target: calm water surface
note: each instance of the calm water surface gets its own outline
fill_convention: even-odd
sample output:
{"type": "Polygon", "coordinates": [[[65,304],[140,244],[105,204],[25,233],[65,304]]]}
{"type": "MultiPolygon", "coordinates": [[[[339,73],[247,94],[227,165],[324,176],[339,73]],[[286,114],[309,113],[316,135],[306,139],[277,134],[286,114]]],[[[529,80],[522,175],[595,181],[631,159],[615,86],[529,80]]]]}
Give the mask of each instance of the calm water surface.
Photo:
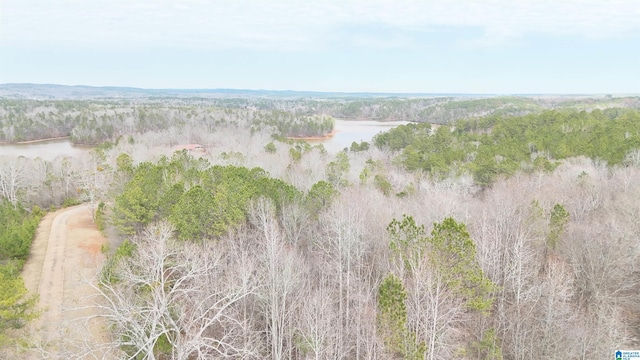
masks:
{"type": "Polygon", "coordinates": [[[407,121],[398,121],[386,122],[367,120],[348,120],[336,119],[336,124],[335,128],[337,132],[331,139],[312,141],[315,143],[323,143],[326,148],[332,150],[341,150],[346,147],[350,147],[353,141],[358,142],[365,141],[370,142],[375,135],[381,132],[387,131],[397,126],[409,124],[407,121]]]}
{"type": "Polygon", "coordinates": [[[59,156],[63,156],[78,157],[88,152],[91,148],[86,146],[73,146],[68,139],[58,139],[39,142],[23,144],[0,144],[0,156],[6,155],[15,156],[24,156],[30,158],[35,158],[40,157],[41,159],[50,161],[59,156]]]}

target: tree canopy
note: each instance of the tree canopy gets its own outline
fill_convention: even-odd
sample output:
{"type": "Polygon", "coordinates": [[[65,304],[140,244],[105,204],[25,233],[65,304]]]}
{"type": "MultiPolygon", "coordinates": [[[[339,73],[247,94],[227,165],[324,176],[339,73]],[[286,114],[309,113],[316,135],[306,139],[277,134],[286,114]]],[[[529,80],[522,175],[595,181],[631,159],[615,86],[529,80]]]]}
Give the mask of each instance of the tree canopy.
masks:
{"type": "Polygon", "coordinates": [[[123,193],[115,198],[114,223],[124,234],[133,234],[152,222],[168,218],[175,227],[179,238],[184,239],[198,240],[220,236],[247,219],[246,215],[250,200],[262,196],[272,200],[278,210],[284,204],[301,198],[302,194],[298,189],[278,179],[271,178],[263,169],[231,166],[211,166],[205,161],[195,159],[183,153],[176,153],[171,159],[163,158],[157,163],[141,163],[133,169],[132,178],[125,186],[123,193]]]}
{"type": "Polygon", "coordinates": [[[621,164],[629,152],[640,147],[640,110],[607,109],[602,111],[550,111],[522,116],[491,116],[458,121],[452,126],[440,126],[433,131],[430,124],[411,124],[397,127],[373,138],[376,147],[400,152],[398,159],[407,170],[420,170],[439,178],[463,172],[470,172],[478,184],[485,186],[492,184],[498,176],[509,176],[520,170],[552,170],[557,160],[580,156],[603,160],[610,165],[621,164]]]}

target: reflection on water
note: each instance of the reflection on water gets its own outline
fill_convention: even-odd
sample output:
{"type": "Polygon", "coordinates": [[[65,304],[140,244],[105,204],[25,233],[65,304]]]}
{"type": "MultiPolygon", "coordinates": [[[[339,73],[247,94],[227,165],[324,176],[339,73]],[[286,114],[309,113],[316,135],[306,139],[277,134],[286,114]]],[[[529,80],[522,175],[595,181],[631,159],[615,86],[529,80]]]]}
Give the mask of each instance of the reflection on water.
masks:
{"type": "Polygon", "coordinates": [[[63,156],[78,157],[90,150],[92,147],[80,146],[73,146],[68,139],[55,139],[46,141],[22,144],[0,144],[0,156],[6,155],[13,156],[24,156],[30,158],[35,158],[40,157],[41,159],[50,161],[59,156],[63,156]]]}
{"type": "Polygon", "coordinates": [[[355,120],[346,120],[336,119],[336,125],[335,127],[336,133],[332,138],[324,140],[314,140],[310,142],[323,144],[327,150],[338,151],[351,146],[352,142],[358,142],[365,141],[370,142],[375,135],[381,132],[387,131],[397,126],[409,124],[407,121],[400,121],[386,122],[366,120],[359,121],[355,120]]]}

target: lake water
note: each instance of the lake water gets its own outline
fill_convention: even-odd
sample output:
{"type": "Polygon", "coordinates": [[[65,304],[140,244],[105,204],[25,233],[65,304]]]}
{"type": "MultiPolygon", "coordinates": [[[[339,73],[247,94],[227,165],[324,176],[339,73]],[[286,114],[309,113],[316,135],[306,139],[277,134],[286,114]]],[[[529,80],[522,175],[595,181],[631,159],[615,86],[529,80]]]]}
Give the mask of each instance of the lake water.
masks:
{"type": "Polygon", "coordinates": [[[59,156],[63,156],[78,157],[87,152],[90,147],[84,146],[73,146],[68,139],[57,139],[38,142],[18,144],[0,144],[0,156],[4,155],[15,156],[22,156],[30,158],[35,158],[39,157],[44,160],[50,161],[59,156]]]}
{"type": "MultiPolygon", "coordinates": [[[[335,134],[332,138],[323,140],[310,140],[311,143],[323,143],[327,150],[338,151],[351,146],[352,142],[358,142],[365,141],[370,142],[374,135],[400,125],[408,124],[409,122],[403,121],[385,122],[365,120],[348,120],[336,119],[335,134]]],[[[23,156],[30,158],[34,158],[38,157],[49,161],[54,159],[59,156],[66,156],[77,157],[87,152],[90,147],[82,146],[73,146],[68,139],[59,139],[23,144],[0,144],[0,155],[23,156]]]]}
{"type": "Polygon", "coordinates": [[[329,150],[341,150],[346,147],[350,147],[353,142],[359,142],[364,141],[371,142],[371,139],[377,134],[381,132],[387,131],[397,126],[409,124],[407,121],[398,121],[386,122],[367,120],[350,120],[336,119],[336,125],[335,127],[336,133],[332,138],[324,140],[315,140],[309,141],[315,143],[321,143],[329,150]]]}

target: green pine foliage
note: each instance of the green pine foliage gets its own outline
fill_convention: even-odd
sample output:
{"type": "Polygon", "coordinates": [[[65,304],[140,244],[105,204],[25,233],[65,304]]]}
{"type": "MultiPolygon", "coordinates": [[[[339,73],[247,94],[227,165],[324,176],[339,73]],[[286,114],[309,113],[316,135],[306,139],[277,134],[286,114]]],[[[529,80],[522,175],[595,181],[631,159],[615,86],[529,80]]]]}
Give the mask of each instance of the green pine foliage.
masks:
{"type": "Polygon", "coordinates": [[[117,274],[116,269],[117,264],[122,260],[120,259],[131,257],[136,249],[136,245],[128,240],[125,240],[116,248],[114,253],[107,256],[107,260],[103,266],[100,273],[101,282],[108,283],[114,283],[120,281],[117,274]]]}
{"type": "Polygon", "coordinates": [[[37,299],[35,296],[27,297],[27,290],[22,279],[12,274],[8,274],[5,267],[0,266],[0,346],[5,345],[9,340],[6,334],[7,329],[18,329],[24,326],[26,322],[38,316],[34,309],[37,299]]]}
{"type": "Polygon", "coordinates": [[[394,358],[407,359],[423,359],[426,348],[423,343],[416,344],[416,336],[414,332],[408,330],[407,325],[407,312],[405,303],[407,295],[401,280],[393,274],[389,274],[383,281],[379,287],[378,292],[378,308],[377,319],[379,331],[383,338],[386,347],[394,358]]]}
{"type": "Polygon", "coordinates": [[[312,216],[317,217],[317,216],[321,210],[326,208],[330,205],[332,201],[338,194],[337,189],[330,183],[326,181],[322,180],[314,184],[313,184],[311,188],[307,193],[305,197],[305,203],[308,210],[312,216]]]}
{"type": "Polygon", "coordinates": [[[28,321],[38,316],[34,309],[37,299],[35,296],[27,297],[27,290],[19,273],[25,260],[29,256],[30,247],[40,220],[44,213],[37,207],[30,212],[24,209],[20,204],[15,205],[3,200],[0,204],[0,347],[10,341],[6,334],[6,330],[21,328],[28,321]]]}
{"type": "Polygon", "coordinates": [[[168,218],[176,228],[178,238],[197,241],[218,237],[226,233],[234,227],[246,221],[249,202],[253,199],[262,196],[272,200],[278,212],[282,205],[302,197],[300,191],[283,181],[269,177],[265,171],[259,168],[249,169],[244,167],[228,166],[210,166],[206,161],[193,158],[184,152],[178,152],[171,159],[163,158],[157,163],[142,163],[133,169],[131,180],[125,185],[123,193],[116,197],[113,213],[113,222],[123,234],[134,234],[152,222],[168,218]]]}
{"type": "Polygon", "coordinates": [[[106,217],[105,210],[106,206],[104,202],[100,202],[95,212],[95,214],[94,221],[99,231],[100,231],[104,234],[105,229],[106,225],[106,217]]]}
{"type": "Polygon", "coordinates": [[[328,181],[336,187],[340,186],[344,186],[348,185],[347,175],[348,175],[350,169],[350,165],[348,155],[343,150],[336,155],[336,159],[328,164],[326,168],[326,172],[328,181]]]}
{"type": "Polygon", "coordinates": [[[387,230],[391,237],[390,246],[391,252],[401,260],[406,270],[410,273],[423,260],[427,247],[428,241],[424,225],[417,225],[412,216],[403,215],[402,222],[395,219],[387,226],[387,230]]]}
{"type": "Polygon", "coordinates": [[[474,354],[476,359],[493,360],[502,360],[503,358],[502,351],[499,345],[500,340],[496,334],[494,328],[491,328],[485,331],[484,331],[480,340],[472,344],[471,348],[474,354]]]}
{"type": "Polygon", "coordinates": [[[289,149],[289,154],[292,161],[292,162],[297,163],[299,163],[302,157],[302,152],[298,149],[292,147],[292,148],[289,149]]]}
{"type": "Polygon", "coordinates": [[[456,222],[453,218],[445,218],[441,223],[434,223],[432,233],[427,236],[424,226],[416,224],[415,220],[410,216],[404,215],[402,221],[394,220],[386,227],[391,237],[390,248],[393,255],[400,260],[409,274],[423,261],[429,261],[433,270],[439,273],[448,287],[464,300],[468,308],[485,313],[490,311],[493,301],[493,294],[495,286],[482,270],[476,258],[476,247],[467,230],[465,224],[456,222]]]}
{"type": "Polygon", "coordinates": [[[15,206],[5,200],[0,203],[0,262],[5,262],[9,260],[16,260],[23,261],[27,258],[34,235],[40,220],[44,213],[37,208],[30,213],[18,204],[15,206]]]}
{"type": "Polygon", "coordinates": [[[555,204],[553,208],[550,213],[549,229],[549,233],[547,236],[547,244],[550,249],[554,250],[558,244],[563,231],[566,224],[568,223],[570,216],[569,212],[560,204],[555,204]]]}
{"type": "Polygon", "coordinates": [[[640,147],[640,110],[607,109],[589,112],[572,110],[550,111],[518,117],[494,115],[488,117],[457,121],[454,126],[440,126],[433,132],[430,124],[411,124],[397,127],[374,138],[375,147],[399,152],[399,160],[407,170],[421,170],[437,178],[465,172],[471,173],[478,185],[489,186],[500,176],[509,176],[520,170],[531,171],[537,170],[550,171],[555,168],[557,160],[580,156],[604,160],[610,165],[621,164],[629,152],[640,147]]]}
{"type": "Polygon", "coordinates": [[[453,218],[447,217],[440,223],[435,223],[428,241],[431,245],[430,260],[434,266],[443,276],[448,287],[465,299],[467,306],[471,309],[483,312],[489,312],[494,301],[492,295],[496,287],[483,272],[476,258],[476,247],[467,230],[465,224],[456,222],[453,218]]]}
{"type": "Polygon", "coordinates": [[[360,141],[362,142],[358,143],[354,141],[351,145],[349,149],[352,152],[360,152],[369,150],[370,146],[370,144],[369,143],[365,141],[360,141]]]}
{"type": "Polygon", "coordinates": [[[271,127],[275,129],[274,136],[279,138],[296,137],[324,136],[334,130],[335,120],[330,116],[306,115],[277,110],[270,111],[272,112],[261,114],[255,118],[254,125],[261,127],[271,127]]]}
{"type": "Polygon", "coordinates": [[[269,142],[269,143],[265,145],[265,151],[270,154],[273,154],[277,152],[277,149],[274,143],[273,142],[269,142]]]}
{"type": "Polygon", "coordinates": [[[374,177],[374,184],[376,188],[382,192],[385,196],[389,196],[392,192],[393,188],[392,184],[389,182],[385,176],[380,174],[376,174],[374,177]]]}

